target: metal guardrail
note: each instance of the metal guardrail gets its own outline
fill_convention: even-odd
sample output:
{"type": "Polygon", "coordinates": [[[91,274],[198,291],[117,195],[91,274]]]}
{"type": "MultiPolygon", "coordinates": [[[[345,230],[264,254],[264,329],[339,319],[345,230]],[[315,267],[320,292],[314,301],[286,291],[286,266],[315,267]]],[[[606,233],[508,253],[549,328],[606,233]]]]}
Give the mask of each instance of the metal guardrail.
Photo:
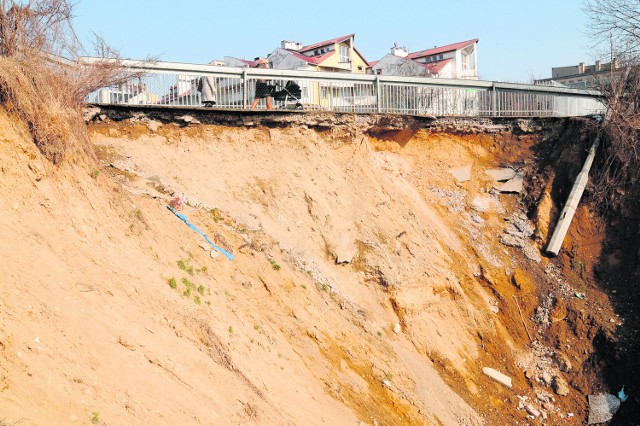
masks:
{"type": "MultiPolygon", "coordinates": [[[[442,116],[491,116],[495,117],[534,116],[582,116],[603,113],[604,107],[599,92],[550,86],[519,84],[472,80],[388,76],[307,71],[236,68],[163,62],[146,62],[126,60],[122,65],[141,75],[117,87],[105,87],[89,95],[88,102],[97,104],[162,105],[174,105],[198,107],[205,106],[216,109],[249,109],[257,95],[268,93],[276,110],[282,108],[362,113],[389,113],[442,116]],[[207,95],[203,86],[208,84],[211,89],[207,95]]],[[[255,109],[266,109],[266,98],[259,99],[255,109]]],[[[87,62],[93,62],[95,58],[83,58],[87,62]]]]}

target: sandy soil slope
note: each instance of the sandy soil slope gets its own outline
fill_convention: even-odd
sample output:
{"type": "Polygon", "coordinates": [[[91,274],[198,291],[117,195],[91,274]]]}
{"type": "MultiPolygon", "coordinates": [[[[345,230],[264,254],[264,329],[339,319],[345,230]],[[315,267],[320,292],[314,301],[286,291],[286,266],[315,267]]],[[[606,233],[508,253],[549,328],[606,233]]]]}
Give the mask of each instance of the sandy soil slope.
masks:
{"type": "MultiPolygon", "coordinates": [[[[297,127],[274,129],[130,122],[95,124],[89,130],[102,164],[89,166],[80,161],[56,169],[41,159],[22,125],[4,114],[0,116],[0,270],[0,420],[25,424],[418,424],[470,425],[527,422],[527,414],[518,408],[514,395],[534,391],[521,370],[527,338],[510,295],[518,293],[526,310],[537,304],[534,288],[519,290],[510,283],[515,270],[541,269],[545,266],[498,242],[506,219],[518,214],[516,195],[497,195],[485,170],[514,160],[509,135],[457,136],[419,131],[401,142],[360,135],[354,139],[297,127]],[[218,254],[165,207],[175,194],[188,201],[182,212],[215,242],[235,254],[233,262],[218,254]],[[481,374],[482,366],[497,368],[514,378],[515,394],[481,374]],[[457,184],[449,169],[471,165],[471,181],[457,184]],[[479,199],[489,207],[474,210],[470,207],[479,199]]],[[[558,400],[553,416],[580,409],[582,402],[558,400]]]]}

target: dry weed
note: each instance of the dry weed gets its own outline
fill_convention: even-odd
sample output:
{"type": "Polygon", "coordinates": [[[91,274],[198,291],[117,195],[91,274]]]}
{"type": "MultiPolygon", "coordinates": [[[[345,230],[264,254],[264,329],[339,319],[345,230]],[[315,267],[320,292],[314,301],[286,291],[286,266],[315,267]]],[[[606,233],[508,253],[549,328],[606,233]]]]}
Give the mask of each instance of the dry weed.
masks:
{"type": "Polygon", "coordinates": [[[0,100],[8,111],[16,114],[27,123],[34,141],[44,156],[55,164],[63,160],[72,147],[80,148],[80,152],[94,156],[90,148],[82,113],[83,104],[87,95],[98,88],[118,84],[132,77],[119,63],[117,54],[98,37],[94,47],[104,60],[87,63],[80,60],[84,51],[73,30],[71,21],[73,5],[69,0],[33,0],[26,3],[16,0],[1,0],[0,5],[0,100]]]}

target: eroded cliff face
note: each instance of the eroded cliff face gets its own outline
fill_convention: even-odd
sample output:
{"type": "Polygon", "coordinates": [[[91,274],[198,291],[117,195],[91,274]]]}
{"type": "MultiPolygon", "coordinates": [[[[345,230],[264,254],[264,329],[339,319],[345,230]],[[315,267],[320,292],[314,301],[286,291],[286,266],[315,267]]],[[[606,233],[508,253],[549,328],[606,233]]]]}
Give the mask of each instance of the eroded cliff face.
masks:
{"type": "Polygon", "coordinates": [[[539,255],[566,183],[547,174],[551,156],[579,152],[587,143],[581,121],[428,119],[322,114],[242,114],[206,112],[188,115],[159,111],[95,111],[88,128],[101,164],[79,162],[54,168],[41,159],[20,123],[5,115],[1,116],[2,259],[0,271],[9,284],[3,286],[0,333],[0,375],[3,379],[0,406],[7,419],[60,424],[89,421],[96,413],[103,423],[360,424],[513,424],[529,422],[524,406],[531,404],[553,425],[586,418],[586,395],[603,387],[599,369],[591,366],[594,336],[614,332],[617,323],[607,300],[597,288],[589,286],[591,256],[597,256],[599,219],[586,208],[577,213],[580,226],[570,236],[575,263],[539,255]],[[230,262],[165,207],[176,195],[187,201],[182,213],[212,240],[235,255],[230,262]],[[503,184],[486,171],[507,167],[524,179],[522,192],[499,192],[503,184]],[[481,373],[484,366],[496,369],[513,378],[510,390],[481,373]],[[595,242],[587,252],[581,248],[588,238],[595,242]],[[588,294],[587,301],[575,297],[575,292],[588,294]]]}

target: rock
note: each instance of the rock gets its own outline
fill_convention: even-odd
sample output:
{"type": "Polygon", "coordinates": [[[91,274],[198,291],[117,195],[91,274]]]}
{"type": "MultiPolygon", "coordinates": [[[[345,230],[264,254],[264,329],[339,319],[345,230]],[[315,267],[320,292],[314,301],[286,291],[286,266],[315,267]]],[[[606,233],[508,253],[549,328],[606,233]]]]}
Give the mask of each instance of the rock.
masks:
{"type": "Polygon", "coordinates": [[[525,409],[526,411],[535,418],[539,417],[541,415],[540,411],[536,409],[533,405],[530,404],[525,407],[525,409]]]}
{"type": "Polygon", "coordinates": [[[191,124],[201,124],[199,123],[201,122],[192,116],[188,115],[185,115],[181,116],[174,117],[179,121],[183,121],[184,123],[191,124]]]}
{"type": "Polygon", "coordinates": [[[471,208],[474,210],[481,212],[485,212],[489,210],[491,205],[492,200],[491,197],[482,197],[476,196],[473,200],[471,204],[471,208]]]}
{"type": "Polygon", "coordinates": [[[595,424],[604,423],[612,419],[614,414],[616,413],[620,406],[621,402],[616,396],[609,394],[604,394],[600,395],[588,395],[589,406],[588,425],[595,424]]]}
{"type": "Polygon", "coordinates": [[[395,334],[399,334],[401,331],[401,325],[398,323],[396,323],[393,329],[393,330],[395,334]]]}
{"type": "Polygon", "coordinates": [[[570,360],[568,356],[565,354],[561,352],[556,352],[554,356],[554,360],[560,371],[565,372],[570,372],[572,369],[572,365],[570,360]]]}
{"type": "Polygon", "coordinates": [[[500,372],[492,368],[484,367],[482,370],[484,374],[488,376],[495,381],[509,388],[513,387],[512,386],[512,379],[500,372]]]}
{"type": "Polygon", "coordinates": [[[535,261],[533,262],[540,263],[541,261],[541,257],[538,250],[534,247],[528,244],[524,246],[523,251],[524,255],[530,260],[535,261]]]}
{"type": "Polygon", "coordinates": [[[511,179],[515,177],[516,173],[514,169],[508,168],[502,168],[500,169],[494,169],[486,170],[485,173],[489,175],[493,179],[497,181],[506,181],[511,179]]]}
{"type": "Polygon", "coordinates": [[[456,181],[460,183],[468,181],[471,179],[471,165],[470,165],[462,167],[451,169],[449,171],[453,176],[456,180],[456,181]]]}
{"type": "Polygon", "coordinates": [[[83,117],[86,123],[94,119],[101,111],[101,109],[97,107],[89,107],[84,109],[83,113],[83,117]]]}
{"type": "Polygon", "coordinates": [[[513,247],[522,248],[525,246],[525,242],[523,238],[517,236],[506,234],[502,234],[499,239],[501,243],[507,246],[513,247]]]}
{"type": "Polygon", "coordinates": [[[543,381],[548,385],[551,385],[552,381],[552,379],[551,375],[547,372],[543,372],[542,376],[541,376],[543,381]]]}
{"type": "Polygon", "coordinates": [[[501,186],[498,190],[502,193],[520,193],[523,188],[523,176],[520,174],[516,174],[516,176],[511,179],[501,186]]]}
{"type": "Polygon", "coordinates": [[[154,133],[157,132],[157,131],[162,124],[161,122],[153,120],[150,120],[147,124],[148,129],[152,132],[154,133]]]}
{"type": "Polygon", "coordinates": [[[552,387],[556,394],[561,395],[559,396],[564,396],[568,395],[569,391],[569,387],[566,381],[560,376],[556,376],[553,381],[552,386],[552,387]]]}

